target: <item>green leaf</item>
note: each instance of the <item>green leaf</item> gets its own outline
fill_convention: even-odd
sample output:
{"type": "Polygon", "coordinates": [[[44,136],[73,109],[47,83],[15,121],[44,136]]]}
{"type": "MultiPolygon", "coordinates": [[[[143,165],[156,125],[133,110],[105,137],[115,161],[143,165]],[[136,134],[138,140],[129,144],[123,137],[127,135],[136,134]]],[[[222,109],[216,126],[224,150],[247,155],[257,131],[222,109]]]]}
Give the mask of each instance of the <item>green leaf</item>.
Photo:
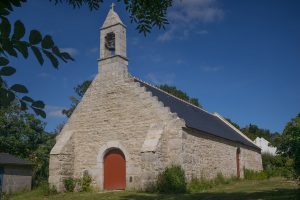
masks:
{"type": "Polygon", "coordinates": [[[1,20],[2,18],[1,29],[1,37],[4,38],[8,38],[10,34],[11,28],[11,27],[10,23],[7,18],[2,17],[1,20]]]}
{"type": "Polygon", "coordinates": [[[70,55],[70,54],[66,52],[62,52],[61,55],[64,59],[69,60],[75,61],[74,60],[70,55]]]}
{"type": "Polygon", "coordinates": [[[32,108],[36,114],[41,116],[42,118],[46,118],[46,113],[41,109],[36,108],[32,107],[32,108]]]}
{"type": "Polygon", "coordinates": [[[33,107],[42,109],[46,106],[45,105],[42,101],[38,100],[39,101],[34,101],[32,104],[33,107]]]}
{"type": "Polygon", "coordinates": [[[4,88],[0,88],[0,97],[1,95],[0,102],[0,107],[5,106],[11,105],[10,104],[13,100],[14,102],[15,96],[15,94],[11,91],[8,90],[4,88]]]}
{"type": "Polygon", "coordinates": [[[9,64],[9,60],[3,57],[0,57],[0,66],[3,66],[9,64]]]}
{"type": "Polygon", "coordinates": [[[25,32],[25,28],[23,23],[19,20],[17,20],[14,25],[14,33],[12,37],[13,40],[19,40],[24,36],[25,32]]]}
{"type": "Polygon", "coordinates": [[[47,35],[43,38],[42,43],[42,48],[48,49],[53,47],[54,45],[54,43],[51,36],[47,35]]]}
{"type": "Polygon", "coordinates": [[[37,59],[41,66],[42,64],[43,66],[44,61],[43,57],[40,51],[37,47],[33,46],[31,46],[31,48],[37,59]]]}
{"type": "Polygon", "coordinates": [[[59,63],[57,59],[51,52],[44,50],[43,51],[47,57],[48,57],[52,64],[57,70],[59,63]]]}
{"type": "Polygon", "coordinates": [[[22,99],[22,100],[33,103],[34,101],[31,97],[27,96],[23,96],[22,99]]]}
{"type": "Polygon", "coordinates": [[[16,69],[12,67],[8,66],[7,67],[3,67],[0,71],[0,75],[5,76],[9,76],[13,75],[16,71],[16,69]]]}
{"type": "Polygon", "coordinates": [[[13,11],[12,7],[10,3],[10,1],[6,0],[2,0],[0,1],[1,3],[0,4],[2,4],[1,7],[2,8],[6,8],[11,11],[13,11]]]}
{"type": "Polygon", "coordinates": [[[23,85],[19,84],[14,84],[10,89],[16,92],[23,93],[28,93],[28,92],[27,88],[23,85]]]}
{"type": "Polygon", "coordinates": [[[5,9],[1,9],[0,11],[0,15],[3,16],[9,15],[9,11],[5,9]]]}
{"type": "Polygon", "coordinates": [[[14,45],[15,48],[22,54],[24,58],[28,58],[28,46],[27,42],[21,41],[16,41],[14,45]]]}
{"type": "Polygon", "coordinates": [[[41,42],[42,38],[42,36],[40,32],[36,30],[31,30],[29,37],[29,40],[30,44],[35,45],[41,42]]]}
{"type": "Polygon", "coordinates": [[[52,52],[57,56],[60,57],[61,55],[61,53],[58,47],[57,46],[53,46],[52,48],[52,52]]]}
{"type": "Polygon", "coordinates": [[[10,0],[10,1],[14,6],[19,7],[21,6],[20,0],[10,0]]]}
{"type": "Polygon", "coordinates": [[[9,38],[5,39],[3,39],[2,42],[2,47],[4,51],[5,51],[12,56],[17,57],[17,53],[13,47],[13,43],[9,40],[9,38]]]}
{"type": "Polygon", "coordinates": [[[20,100],[21,106],[21,110],[27,110],[27,105],[24,101],[20,100]]]}

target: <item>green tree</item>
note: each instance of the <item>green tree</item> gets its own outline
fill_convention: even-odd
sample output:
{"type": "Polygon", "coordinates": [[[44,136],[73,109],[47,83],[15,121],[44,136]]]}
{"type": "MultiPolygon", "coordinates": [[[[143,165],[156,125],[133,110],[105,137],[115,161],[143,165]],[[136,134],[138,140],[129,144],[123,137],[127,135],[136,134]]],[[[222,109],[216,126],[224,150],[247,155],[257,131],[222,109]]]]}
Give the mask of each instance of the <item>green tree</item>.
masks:
{"type": "Polygon", "coordinates": [[[257,126],[258,125],[252,124],[250,124],[245,127],[241,129],[243,133],[245,133],[249,138],[253,140],[257,137],[262,137],[269,141],[270,141],[271,137],[271,134],[269,130],[267,129],[262,129],[257,126]]]}
{"type": "MultiPolygon", "coordinates": [[[[59,47],[54,42],[50,35],[43,36],[38,30],[31,30],[28,39],[24,39],[26,29],[23,23],[19,20],[15,21],[12,29],[12,24],[7,16],[14,11],[14,7],[20,7],[28,0],[0,0],[0,21],[1,19],[0,29],[0,108],[8,107],[14,100],[17,100],[20,107],[23,110],[30,108],[38,115],[44,118],[46,117],[46,113],[44,111],[45,104],[39,100],[35,100],[28,96],[24,95],[28,93],[28,89],[23,84],[14,84],[10,86],[5,82],[5,77],[14,75],[17,69],[10,65],[9,57],[18,57],[20,53],[26,60],[29,54],[28,51],[31,50],[41,66],[44,64],[44,58],[49,59],[54,68],[58,68],[59,64],[59,60],[66,62],[74,59],[66,52],[61,52],[59,47]]],[[[153,27],[164,28],[168,21],[166,17],[167,10],[172,4],[172,0],[153,0],[149,1],[139,0],[124,0],[123,2],[130,17],[131,21],[137,24],[137,30],[145,34],[149,33],[153,27]]],[[[65,3],[74,7],[75,8],[79,8],[86,4],[92,10],[98,9],[103,2],[103,0],[49,0],[56,4],[61,3],[65,3]]]]}
{"type": "Polygon", "coordinates": [[[254,124],[250,124],[244,127],[241,127],[236,123],[231,120],[232,119],[226,118],[226,120],[242,132],[249,138],[252,140],[254,140],[258,137],[262,137],[269,141],[272,146],[279,146],[280,140],[280,134],[276,132],[274,133],[270,132],[270,130],[266,129],[259,128],[258,126],[254,124]]]}
{"type": "Polygon", "coordinates": [[[178,89],[174,86],[170,86],[166,84],[163,85],[161,85],[157,87],[164,91],[177,97],[194,105],[198,107],[202,108],[202,106],[199,102],[197,98],[193,98],[189,97],[186,93],[178,89]]]}
{"type": "Polygon", "coordinates": [[[241,130],[241,128],[238,124],[234,122],[229,118],[225,118],[226,120],[236,128],[240,130],[241,130]]]}
{"type": "Polygon", "coordinates": [[[34,163],[33,176],[34,181],[48,177],[48,167],[49,153],[54,144],[54,134],[49,134],[44,131],[45,123],[38,119],[32,114],[25,111],[20,110],[18,105],[14,102],[11,106],[4,108],[0,108],[0,152],[5,152],[30,160],[34,163]]]}
{"type": "Polygon", "coordinates": [[[281,143],[278,149],[280,153],[284,156],[286,156],[294,159],[294,169],[298,176],[300,176],[300,112],[298,115],[289,122],[287,124],[280,139],[281,143]]]}
{"type": "Polygon", "coordinates": [[[253,124],[250,124],[241,129],[241,131],[245,134],[252,140],[256,139],[258,137],[262,137],[269,141],[272,146],[277,146],[278,144],[278,137],[281,135],[278,133],[273,133],[269,131],[271,130],[259,128],[257,125],[253,124]]]}

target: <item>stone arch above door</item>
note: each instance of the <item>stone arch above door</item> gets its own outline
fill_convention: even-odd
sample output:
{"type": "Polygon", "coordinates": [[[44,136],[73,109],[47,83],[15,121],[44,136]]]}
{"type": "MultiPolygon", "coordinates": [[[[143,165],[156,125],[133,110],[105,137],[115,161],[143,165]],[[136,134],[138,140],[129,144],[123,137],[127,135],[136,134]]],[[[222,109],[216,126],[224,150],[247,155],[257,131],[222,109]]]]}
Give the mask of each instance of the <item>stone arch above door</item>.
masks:
{"type": "Polygon", "coordinates": [[[109,142],[108,142],[102,146],[101,147],[98,152],[97,157],[97,163],[103,162],[104,157],[106,153],[112,149],[116,148],[121,150],[123,153],[127,162],[129,159],[129,155],[125,148],[119,141],[111,141],[109,142]]]}
{"type": "MultiPolygon", "coordinates": [[[[130,157],[128,152],[124,146],[118,141],[110,141],[102,145],[98,151],[97,156],[97,162],[95,168],[91,171],[92,175],[93,178],[98,189],[99,188],[101,190],[103,189],[104,179],[104,157],[106,154],[108,152],[113,149],[117,149],[121,150],[125,157],[126,163],[126,173],[128,172],[130,157]]],[[[126,176],[126,182],[129,181],[127,180],[128,176],[126,176]]]]}

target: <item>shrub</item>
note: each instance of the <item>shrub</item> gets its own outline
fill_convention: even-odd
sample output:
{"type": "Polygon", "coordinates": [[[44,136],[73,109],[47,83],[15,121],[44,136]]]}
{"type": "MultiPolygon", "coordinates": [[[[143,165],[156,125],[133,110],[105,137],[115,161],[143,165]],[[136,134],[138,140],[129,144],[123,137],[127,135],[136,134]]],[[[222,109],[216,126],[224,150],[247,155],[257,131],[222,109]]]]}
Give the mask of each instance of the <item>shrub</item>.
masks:
{"type": "Polygon", "coordinates": [[[203,177],[199,179],[197,178],[192,178],[192,179],[188,185],[188,191],[191,192],[198,192],[206,190],[214,187],[218,185],[222,185],[231,183],[232,182],[240,180],[236,177],[225,178],[221,173],[218,173],[216,177],[215,178],[210,180],[203,178],[203,177]]]}
{"type": "Polygon", "coordinates": [[[64,179],[64,185],[67,192],[73,192],[76,184],[76,181],[72,178],[68,178],[64,179]]]}
{"type": "Polygon", "coordinates": [[[246,169],[244,169],[244,179],[249,180],[262,180],[267,179],[269,178],[268,174],[264,171],[257,171],[246,169]]]}
{"type": "Polygon", "coordinates": [[[188,185],[188,191],[191,192],[198,192],[203,191],[208,189],[213,188],[214,185],[213,181],[202,178],[200,179],[196,178],[192,178],[192,179],[188,185]]]}
{"type": "Polygon", "coordinates": [[[230,182],[229,178],[225,178],[222,174],[223,173],[218,173],[217,176],[213,181],[215,185],[226,184],[228,184],[230,182]]]}
{"type": "Polygon", "coordinates": [[[267,173],[268,177],[281,176],[290,179],[294,179],[296,176],[296,174],[294,170],[294,166],[295,164],[294,159],[293,159],[279,155],[274,156],[269,154],[262,154],[262,158],[263,168],[266,173],[267,173]]]}
{"type": "Polygon", "coordinates": [[[81,178],[79,182],[80,182],[81,191],[88,192],[86,191],[91,191],[91,185],[90,187],[92,180],[91,176],[86,172],[88,171],[85,171],[82,178],[81,178]]]}
{"type": "Polygon", "coordinates": [[[157,188],[158,192],[163,193],[185,193],[186,191],[186,183],[184,170],[179,166],[172,166],[170,167],[165,169],[158,177],[157,184],[157,188]]]}
{"type": "Polygon", "coordinates": [[[55,187],[55,186],[52,185],[52,186],[46,181],[42,181],[44,182],[40,182],[39,187],[41,190],[42,195],[47,196],[49,196],[54,195],[58,193],[55,187]]]}

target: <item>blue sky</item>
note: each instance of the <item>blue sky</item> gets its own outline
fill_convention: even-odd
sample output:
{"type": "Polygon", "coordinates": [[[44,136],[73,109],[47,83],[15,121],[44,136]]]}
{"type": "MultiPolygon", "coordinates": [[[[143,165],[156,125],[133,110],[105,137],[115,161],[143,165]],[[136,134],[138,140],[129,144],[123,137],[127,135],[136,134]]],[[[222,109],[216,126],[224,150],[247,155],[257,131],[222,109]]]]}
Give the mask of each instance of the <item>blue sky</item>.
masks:
{"type": "MultiPolygon", "coordinates": [[[[165,31],[155,29],[146,38],[135,30],[136,25],[131,23],[122,3],[116,3],[116,10],[127,27],[127,42],[130,73],[148,82],[157,85],[166,83],[173,85],[199,100],[205,109],[211,112],[217,112],[242,126],[252,123],[272,131],[281,132],[288,121],[300,112],[300,1],[283,0],[252,0],[244,1],[228,0],[224,1],[216,0],[184,0],[175,2],[173,7],[167,11],[170,24],[165,31]]],[[[13,20],[20,19],[26,26],[28,33],[30,29],[38,29],[44,34],[51,34],[59,47],[71,53],[76,60],[67,64],[61,63],[59,70],[54,69],[48,61],[41,67],[32,55],[29,60],[19,59],[12,59],[12,65],[17,67],[16,75],[8,80],[9,83],[21,83],[27,86],[32,97],[43,100],[46,104],[47,118],[47,130],[51,131],[60,123],[66,120],[61,114],[61,110],[70,106],[69,96],[74,95],[73,87],[85,80],[93,78],[97,72],[97,60],[99,56],[99,29],[104,21],[110,5],[113,1],[106,1],[98,11],[90,12],[87,7],[75,10],[65,4],[56,6],[47,0],[32,0],[20,7],[9,18],[13,20]]]]}

